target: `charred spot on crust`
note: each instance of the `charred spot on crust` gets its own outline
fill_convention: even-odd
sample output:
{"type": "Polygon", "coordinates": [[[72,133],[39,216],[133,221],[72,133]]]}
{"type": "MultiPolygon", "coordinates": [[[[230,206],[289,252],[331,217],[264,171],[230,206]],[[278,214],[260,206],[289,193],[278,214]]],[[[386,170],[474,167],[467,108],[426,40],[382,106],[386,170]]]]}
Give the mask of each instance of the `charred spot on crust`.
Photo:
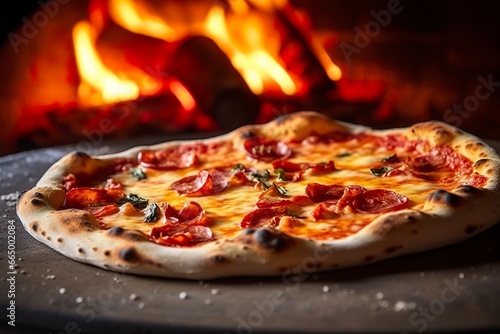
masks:
{"type": "Polygon", "coordinates": [[[220,255],[215,255],[211,257],[210,260],[215,263],[221,263],[226,261],[226,258],[224,256],[220,255]]]}
{"type": "Polygon", "coordinates": [[[247,131],[243,133],[242,132],[241,138],[244,139],[252,138],[256,136],[256,134],[252,131],[247,131]]]}
{"type": "MultiPolygon", "coordinates": [[[[320,268],[321,266],[321,264],[317,260],[313,258],[309,258],[304,260],[305,261],[307,260],[307,262],[303,263],[304,268],[308,269],[309,270],[316,270],[320,268]]],[[[307,273],[307,270],[306,271],[307,273]]]]}
{"type": "Polygon", "coordinates": [[[270,231],[266,229],[259,229],[254,233],[254,237],[258,244],[266,248],[276,250],[278,250],[283,249],[286,243],[283,237],[278,235],[276,235],[270,231]]]}
{"type": "Polygon", "coordinates": [[[475,232],[478,228],[478,226],[474,225],[468,225],[467,227],[466,225],[465,232],[467,234],[471,234],[475,232]]]}
{"type": "Polygon", "coordinates": [[[38,199],[34,198],[32,199],[31,199],[30,203],[33,205],[40,205],[44,204],[44,202],[38,199]]]}
{"type": "Polygon", "coordinates": [[[475,187],[468,185],[460,185],[457,190],[462,193],[463,193],[467,195],[479,195],[483,194],[483,191],[475,187]]]}
{"type": "Polygon", "coordinates": [[[104,250],[104,255],[107,256],[108,256],[112,253],[108,250],[106,250],[105,252],[104,250]]]}
{"type": "Polygon", "coordinates": [[[77,233],[83,230],[87,231],[91,231],[101,228],[97,224],[92,222],[93,216],[89,214],[85,213],[81,214],[81,210],[75,209],[68,209],[68,210],[57,212],[59,219],[57,220],[61,222],[61,224],[65,225],[67,230],[72,233],[77,233]]]}
{"type": "Polygon", "coordinates": [[[365,257],[364,260],[366,262],[370,262],[374,260],[375,258],[375,256],[369,255],[365,257]]]}
{"type": "Polygon", "coordinates": [[[136,250],[133,248],[125,248],[119,252],[119,257],[123,260],[127,262],[133,262],[138,260],[139,258],[139,257],[136,250]]]}
{"type": "Polygon", "coordinates": [[[480,142],[474,142],[472,143],[468,143],[465,145],[465,149],[468,150],[475,150],[480,149],[485,146],[484,145],[484,144],[480,142]]]}
{"type": "Polygon", "coordinates": [[[473,166],[475,168],[479,168],[486,164],[490,162],[490,159],[488,159],[482,158],[484,159],[480,159],[475,162],[473,166]]]}
{"type": "Polygon", "coordinates": [[[407,215],[406,217],[406,221],[413,224],[413,223],[417,222],[417,217],[416,217],[412,215],[407,215]]]}
{"type": "Polygon", "coordinates": [[[133,230],[127,230],[123,235],[123,237],[128,240],[135,241],[145,241],[150,239],[143,233],[139,231],[133,230]]]}
{"type": "Polygon", "coordinates": [[[284,123],[287,120],[293,115],[291,114],[284,114],[282,115],[281,115],[275,118],[274,121],[278,124],[284,123]]]}
{"type": "Polygon", "coordinates": [[[403,245],[399,245],[395,246],[391,246],[389,247],[384,251],[388,254],[393,253],[403,248],[403,245]]]}
{"type": "Polygon", "coordinates": [[[435,134],[441,137],[448,137],[448,138],[452,136],[452,134],[445,128],[441,126],[436,126],[433,130],[435,134]]]}
{"type": "Polygon", "coordinates": [[[132,241],[143,241],[148,240],[148,237],[143,233],[139,231],[135,230],[128,230],[124,229],[121,227],[116,226],[111,228],[107,231],[108,234],[112,236],[120,236],[125,239],[132,241]]]}
{"type": "Polygon", "coordinates": [[[38,222],[33,222],[31,226],[32,230],[35,232],[37,232],[39,226],[38,222]]]}
{"type": "Polygon", "coordinates": [[[64,240],[60,237],[58,237],[56,241],[60,243],[64,242],[62,241],[64,240]]]}
{"type": "Polygon", "coordinates": [[[248,228],[244,230],[243,231],[242,233],[246,235],[250,235],[254,233],[255,233],[256,229],[252,228],[248,228]]]}
{"type": "Polygon", "coordinates": [[[79,225],[83,228],[89,231],[95,230],[97,228],[92,223],[87,220],[82,220],[79,225]]]}
{"type": "Polygon", "coordinates": [[[85,250],[84,249],[80,247],[80,248],[77,249],[78,253],[83,254],[85,253],[85,250]]]}
{"type": "Polygon", "coordinates": [[[429,196],[429,200],[433,202],[442,203],[451,206],[457,206],[461,203],[463,199],[459,196],[457,195],[441,189],[434,192],[429,196]]]}
{"type": "Polygon", "coordinates": [[[43,194],[39,192],[35,192],[34,195],[35,197],[40,199],[44,198],[44,195],[43,194]]]}
{"type": "Polygon", "coordinates": [[[75,157],[83,159],[90,158],[90,157],[87,153],[80,151],[78,151],[74,153],[75,155],[75,157]]]}
{"type": "Polygon", "coordinates": [[[119,227],[113,227],[106,232],[110,235],[116,236],[121,235],[126,231],[123,228],[119,227]]]}

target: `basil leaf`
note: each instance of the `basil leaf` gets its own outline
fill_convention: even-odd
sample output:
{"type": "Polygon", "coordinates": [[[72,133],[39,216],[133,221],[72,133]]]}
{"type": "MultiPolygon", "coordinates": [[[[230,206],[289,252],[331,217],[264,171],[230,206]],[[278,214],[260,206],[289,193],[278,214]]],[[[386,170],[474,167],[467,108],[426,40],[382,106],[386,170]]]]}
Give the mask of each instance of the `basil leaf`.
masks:
{"type": "Polygon", "coordinates": [[[144,171],[140,168],[134,168],[130,170],[130,174],[138,180],[140,181],[141,180],[147,179],[147,176],[144,171]]]}
{"type": "Polygon", "coordinates": [[[146,208],[144,212],[145,216],[143,217],[144,222],[151,223],[155,222],[160,218],[160,214],[161,212],[159,207],[157,203],[153,202],[146,207],[146,208]]]}
{"type": "Polygon", "coordinates": [[[287,192],[286,188],[276,185],[277,184],[273,182],[273,186],[278,193],[278,194],[283,195],[285,195],[287,192]]]}
{"type": "Polygon", "coordinates": [[[380,166],[382,167],[372,168],[371,167],[370,172],[375,176],[381,177],[382,176],[386,173],[394,169],[394,167],[388,166],[380,166]]]}
{"type": "Polygon", "coordinates": [[[128,194],[126,197],[122,198],[117,201],[117,204],[122,205],[126,203],[130,203],[136,208],[141,210],[147,207],[148,204],[148,200],[141,197],[135,194],[128,194]]]}

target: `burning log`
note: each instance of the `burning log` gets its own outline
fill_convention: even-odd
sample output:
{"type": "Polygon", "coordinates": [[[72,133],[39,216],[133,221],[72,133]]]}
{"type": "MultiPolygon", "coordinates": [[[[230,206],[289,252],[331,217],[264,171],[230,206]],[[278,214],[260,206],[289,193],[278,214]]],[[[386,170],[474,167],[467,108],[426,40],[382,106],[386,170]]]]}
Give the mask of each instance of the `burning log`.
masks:
{"type": "Polygon", "coordinates": [[[195,36],[179,41],[171,55],[166,61],[165,70],[177,78],[185,85],[195,98],[200,108],[208,113],[222,129],[231,129],[244,124],[255,122],[260,108],[260,99],[252,93],[242,76],[232,65],[228,57],[211,39],[201,36],[195,36]]]}
{"type": "Polygon", "coordinates": [[[303,85],[302,90],[315,97],[324,97],[326,93],[333,91],[336,87],[334,82],[329,76],[325,68],[315,53],[312,36],[306,36],[306,31],[309,35],[311,31],[310,27],[300,28],[307,23],[303,23],[296,10],[289,5],[285,5],[282,9],[276,11],[278,29],[283,30],[280,48],[280,55],[286,65],[286,69],[298,77],[302,79],[303,85]]]}

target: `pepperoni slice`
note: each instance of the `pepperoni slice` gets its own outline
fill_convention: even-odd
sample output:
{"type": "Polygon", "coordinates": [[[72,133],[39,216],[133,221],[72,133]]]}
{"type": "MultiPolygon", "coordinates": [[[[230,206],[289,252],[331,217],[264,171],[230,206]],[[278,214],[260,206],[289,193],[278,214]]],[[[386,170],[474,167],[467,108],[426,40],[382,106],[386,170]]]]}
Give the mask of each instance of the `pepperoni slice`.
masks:
{"type": "Polygon", "coordinates": [[[367,190],[363,187],[358,185],[349,185],[351,186],[346,186],[344,193],[341,198],[337,201],[337,208],[338,212],[342,211],[343,210],[347,207],[352,207],[352,203],[355,198],[359,195],[365,192],[367,190]]]}
{"type": "Polygon", "coordinates": [[[281,141],[272,140],[268,140],[260,138],[253,137],[248,139],[244,142],[244,147],[246,151],[248,156],[256,160],[270,162],[274,160],[280,159],[284,159],[288,158],[292,154],[291,150],[288,145],[281,141]]]}
{"type": "Polygon", "coordinates": [[[91,207],[83,208],[87,211],[91,213],[97,218],[99,218],[119,212],[120,210],[117,205],[111,204],[108,205],[96,207],[91,207]]]}
{"type": "Polygon", "coordinates": [[[138,161],[143,167],[160,170],[173,170],[187,168],[196,165],[198,162],[198,158],[195,152],[188,150],[184,150],[179,147],[157,151],[147,150],[141,151],[138,155],[138,161]]]}
{"type": "Polygon", "coordinates": [[[245,185],[249,181],[247,177],[243,171],[236,171],[230,176],[228,182],[234,185],[238,186],[245,185]]]}
{"type": "Polygon", "coordinates": [[[325,201],[339,200],[343,195],[346,189],[346,186],[336,184],[330,185],[324,185],[316,183],[311,183],[307,185],[305,190],[307,195],[313,202],[317,203],[325,201]]]}
{"type": "Polygon", "coordinates": [[[124,191],[124,186],[119,182],[113,178],[106,179],[106,183],[104,187],[106,189],[106,193],[112,197],[115,201],[120,199],[126,196],[125,189],[124,191]]]}
{"type": "Polygon", "coordinates": [[[151,228],[150,236],[155,242],[167,246],[191,246],[211,240],[213,235],[211,230],[209,227],[196,225],[188,226],[163,225],[163,226],[151,228]]]}
{"type": "Polygon", "coordinates": [[[408,198],[395,192],[387,190],[381,189],[372,189],[364,192],[356,196],[352,203],[353,206],[357,211],[365,213],[381,213],[400,210],[408,207],[408,198]]]}
{"type": "Polygon", "coordinates": [[[310,217],[315,221],[317,221],[324,218],[331,219],[336,218],[340,216],[336,211],[337,205],[336,207],[336,202],[332,203],[327,201],[328,202],[322,202],[315,206],[315,207],[312,212],[311,210],[310,217]]]}
{"type": "Polygon", "coordinates": [[[83,208],[93,206],[101,206],[109,204],[114,204],[114,200],[104,189],[96,188],[84,187],[79,188],[74,188],[70,190],[66,193],[66,199],[65,206],[69,208],[83,208]]]}
{"type": "Polygon", "coordinates": [[[240,228],[258,227],[262,227],[266,226],[274,228],[278,225],[281,218],[286,215],[287,210],[287,206],[275,206],[277,207],[263,208],[259,208],[247,214],[242,220],[240,224],[240,228]]]}
{"type": "Polygon", "coordinates": [[[62,179],[62,185],[65,190],[68,191],[72,189],[77,187],[78,183],[75,175],[71,173],[67,175],[62,179]]]}
{"type": "Polygon", "coordinates": [[[168,224],[181,224],[181,222],[184,226],[191,225],[207,225],[209,221],[206,215],[204,210],[199,203],[193,201],[189,201],[182,207],[180,211],[177,211],[174,207],[169,204],[163,205],[161,206],[164,212],[165,217],[168,224]]]}
{"type": "Polygon", "coordinates": [[[333,160],[331,160],[326,163],[312,164],[307,168],[310,170],[314,173],[326,173],[335,170],[335,165],[333,160]]]}
{"type": "Polygon", "coordinates": [[[261,193],[257,202],[256,205],[259,208],[284,207],[292,209],[298,209],[298,207],[303,206],[310,204],[310,201],[308,197],[304,195],[299,195],[291,197],[284,197],[279,195],[275,187],[270,187],[270,188],[261,193]]]}
{"type": "Polygon", "coordinates": [[[302,171],[308,167],[304,168],[304,163],[294,163],[288,160],[276,160],[272,162],[273,167],[275,170],[280,169],[284,170],[286,172],[295,172],[302,171]]]}
{"type": "Polygon", "coordinates": [[[175,190],[179,195],[184,195],[194,197],[207,196],[217,194],[226,188],[228,184],[228,180],[225,173],[214,169],[209,171],[203,170],[198,173],[198,175],[187,176],[173,183],[170,187],[171,190],[175,190]]]}
{"type": "Polygon", "coordinates": [[[407,158],[405,162],[413,173],[419,174],[420,173],[428,173],[433,172],[446,166],[447,162],[446,156],[437,151],[432,151],[430,154],[426,155],[419,156],[411,158],[407,158]]]}

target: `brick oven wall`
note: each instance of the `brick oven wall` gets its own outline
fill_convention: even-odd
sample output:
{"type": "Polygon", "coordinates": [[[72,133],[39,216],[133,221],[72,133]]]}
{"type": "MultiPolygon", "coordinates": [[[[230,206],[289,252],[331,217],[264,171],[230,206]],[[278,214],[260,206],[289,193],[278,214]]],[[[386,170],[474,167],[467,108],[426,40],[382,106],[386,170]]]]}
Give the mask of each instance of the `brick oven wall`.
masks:
{"type": "Polygon", "coordinates": [[[444,121],[486,138],[500,139],[500,30],[498,15],[500,11],[500,3],[492,1],[433,1],[389,0],[363,1],[335,0],[318,2],[302,0],[292,0],[293,5],[308,12],[311,16],[314,29],[326,36],[335,35],[334,39],[325,37],[329,53],[336,63],[342,67],[344,78],[351,80],[363,80],[384,81],[385,89],[380,103],[388,105],[394,112],[381,123],[362,115],[353,116],[353,120],[377,126],[407,125],[420,120],[435,119],[444,121]],[[368,38],[362,39],[363,32],[368,38]]]}

